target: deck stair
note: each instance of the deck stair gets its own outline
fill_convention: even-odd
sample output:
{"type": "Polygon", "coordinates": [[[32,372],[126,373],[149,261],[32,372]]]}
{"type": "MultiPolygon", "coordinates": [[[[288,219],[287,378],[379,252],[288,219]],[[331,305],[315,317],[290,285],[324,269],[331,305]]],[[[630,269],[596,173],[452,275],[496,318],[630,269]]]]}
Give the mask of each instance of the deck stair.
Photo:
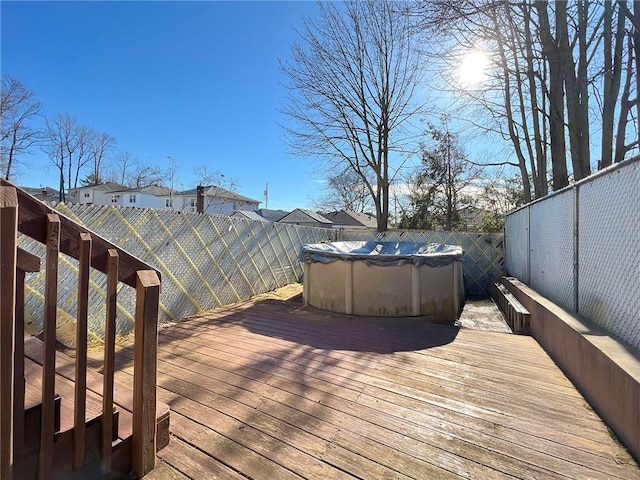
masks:
{"type": "Polygon", "coordinates": [[[4,180],[0,178],[0,332],[0,480],[69,480],[89,478],[120,478],[131,473],[136,477],[142,477],[155,468],[155,452],[168,444],[169,406],[156,401],[157,330],[160,284],[160,274],[157,270],[4,180]],[[115,377],[115,334],[119,282],[135,289],[133,385],[119,384],[115,377]],[[63,254],[77,260],[77,306],[73,358],[57,348],[58,302],[58,265],[63,254]],[[100,373],[88,367],[88,308],[91,269],[106,275],[103,361],[100,373]],[[25,293],[26,273],[37,273],[44,278],[44,289],[41,339],[25,334],[25,293]],[[46,253],[43,258],[17,246],[19,233],[45,246],[46,253]]]}
{"type": "MultiPolygon", "coordinates": [[[[87,371],[86,421],[87,429],[84,465],[74,471],[71,452],[73,441],[75,360],[64,353],[56,352],[56,396],[54,462],[52,476],[68,479],[73,478],[101,478],[100,443],[102,424],[102,397],[103,379],[101,374],[91,369],[87,371]]],[[[25,356],[25,437],[21,456],[14,456],[14,478],[23,479],[36,479],[38,462],[42,385],[43,342],[35,337],[26,335],[24,340],[25,356]]],[[[109,476],[114,477],[125,476],[131,469],[130,457],[131,451],[132,419],[132,397],[130,388],[116,382],[114,386],[114,400],[112,434],[113,459],[109,476]]],[[[156,413],[157,437],[156,450],[160,450],[168,444],[169,434],[169,407],[161,402],[157,402],[156,413]]]]}
{"type": "Polygon", "coordinates": [[[504,316],[507,324],[514,334],[527,334],[530,329],[530,313],[506,287],[500,282],[490,282],[491,296],[504,316]]]}

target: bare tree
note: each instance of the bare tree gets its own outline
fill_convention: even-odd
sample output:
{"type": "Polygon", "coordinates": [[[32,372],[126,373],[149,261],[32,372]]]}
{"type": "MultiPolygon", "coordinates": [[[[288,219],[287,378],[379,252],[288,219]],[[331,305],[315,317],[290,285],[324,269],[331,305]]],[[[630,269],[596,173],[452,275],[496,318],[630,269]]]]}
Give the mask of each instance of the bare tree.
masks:
{"type": "Polygon", "coordinates": [[[482,187],[480,192],[477,196],[477,205],[481,214],[480,220],[476,227],[478,232],[495,232],[502,233],[504,228],[505,217],[508,212],[525,204],[521,179],[518,177],[510,178],[491,178],[482,187]]]}
{"type": "Polygon", "coordinates": [[[366,186],[359,175],[350,168],[345,168],[343,171],[329,176],[321,196],[313,201],[314,208],[326,212],[344,209],[356,212],[363,212],[370,211],[371,203],[371,198],[366,186]]]}
{"type": "Polygon", "coordinates": [[[90,148],[97,134],[92,128],[81,125],[78,125],[76,129],[75,138],[76,143],[75,148],[75,170],[72,175],[73,155],[71,151],[69,153],[69,186],[71,189],[72,181],[73,179],[73,188],[77,188],[80,177],[80,171],[90,163],[90,148]]]}
{"type": "MultiPolygon", "coordinates": [[[[146,164],[142,162],[128,151],[125,150],[113,155],[113,159],[106,167],[103,175],[105,181],[114,182],[127,187],[137,188],[161,184],[165,175],[159,167],[146,164]]],[[[104,151],[109,152],[116,146],[107,141],[108,148],[104,151]]]]}
{"type": "Polygon", "coordinates": [[[547,194],[548,174],[554,191],[568,185],[571,178],[578,181],[591,173],[591,138],[594,131],[602,131],[601,167],[611,164],[611,158],[620,161],[630,149],[638,148],[637,136],[639,128],[629,128],[639,104],[633,97],[640,84],[633,85],[632,78],[639,78],[635,71],[633,45],[625,48],[624,40],[630,30],[640,31],[634,23],[639,2],[634,2],[634,13],[630,12],[626,1],[611,2],[527,0],[522,2],[433,0],[429,2],[418,2],[415,12],[421,26],[431,35],[440,39],[434,51],[433,62],[451,70],[454,55],[475,50],[481,44],[492,60],[487,81],[473,89],[451,88],[450,72],[446,88],[458,98],[459,116],[469,118],[469,106],[476,108],[469,123],[488,132],[499,131],[511,144],[518,162],[526,199],[530,198],[530,180],[536,198],[547,194]],[[597,109],[592,105],[595,97],[597,109]]]}
{"type": "Polygon", "coordinates": [[[124,185],[134,188],[139,188],[162,183],[163,173],[159,167],[146,164],[136,159],[131,164],[131,166],[126,173],[126,177],[124,185]]]}
{"type": "Polygon", "coordinates": [[[164,171],[161,180],[161,185],[168,189],[169,195],[169,207],[172,209],[176,209],[174,204],[175,200],[175,195],[177,191],[178,186],[181,185],[178,172],[178,164],[172,157],[168,156],[169,164],[168,168],[164,171]]]}
{"type": "Polygon", "coordinates": [[[92,168],[92,173],[93,185],[97,185],[103,182],[103,163],[108,155],[115,149],[116,141],[113,137],[106,133],[95,133],[91,139],[89,147],[89,157],[92,168]]]}
{"type": "Polygon", "coordinates": [[[112,160],[106,166],[104,174],[104,180],[107,181],[117,183],[124,186],[125,185],[130,171],[135,161],[133,155],[129,152],[125,150],[114,154],[112,160]]]}
{"type": "MultiPolygon", "coordinates": [[[[225,174],[206,165],[197,165],[194,169],[195,174],[198,179],[199,186],[205,187],[204,210],[215,204],[222,206],[233,201],[233,199],[228,197],[226,192],[236,192],[238,188],[238,179],[226,176],[225,174]]],[[[187,205],[188,197],[183,199],[183,210],[187,205]]]]}
{"type": "Polygon", "coordinates": [[[50,118],[45,119],[46,128],[42,148],[59,172],[60,201],[66,201],[65,188],[76,188],[80,179],[81,172],[89,161],[89,150],[92,139],[95,134],[94,130],[78,123],[77,119],[70,114],[62,113],[50,118]]]}
{"type": "Polygon", "coordinates": [[[194,173],[197,177],[200,185],[205,186],[213,186],[235,192],[238,187],[238,179],[227,177],[225,174],[206,165],[197,165],[194,169],[194,173]]]}
{"type": "Polygon", "coordinates": [[[288,104],[283,111],[294,122],[286,127],[293,151],[305,156],[311,155],[325,161],[329,171],[349,169],[357,174],[365,185],[375,207],[379,232],[387,230],[389,211],[389,187],[395,175],[391,163],[394,154],[401,153],[406,146],[405,126],[419,110],[414,104],[416,88],[421,79],[422,66],[417,41],[407,11],[408,4],[401,2],[366,0],[357,2],[349,1],[344,4],[320,3],[320,14],[317,20],[306,19],[301,34],[302,44],[293,45],[291,61],[282,63],[281,68],[288,78],[288,104]]]}
{"type": "Polygon", "coordinates": [[[2,76],[0,107],[1,118],[0,129],[0,158],[3,168],[2,174],[8,181],[14,172],[15,166],[21,155],[28,152],[41,138],[41,132],[31,124],[41,114],[42,106],[36,99],[35,94],[19,81],[10,77],[2,76]]]}
{"type": "Polygon", "coordinates": [[[75,152],[76,146],[76,132],[77,122],[75,118],[68,114],[59,114],[53,117],[45,119],[46,128],[45,133],[45,139],[42,148],[44,152],[48,155],[51,162],[58,170],[59,182],[59,201],[66,201],[66,190],[69,186],[72,168],[72,160],[71,155],[75,152]],[[68,170],[68,176],[64,176],[68,170]]]}

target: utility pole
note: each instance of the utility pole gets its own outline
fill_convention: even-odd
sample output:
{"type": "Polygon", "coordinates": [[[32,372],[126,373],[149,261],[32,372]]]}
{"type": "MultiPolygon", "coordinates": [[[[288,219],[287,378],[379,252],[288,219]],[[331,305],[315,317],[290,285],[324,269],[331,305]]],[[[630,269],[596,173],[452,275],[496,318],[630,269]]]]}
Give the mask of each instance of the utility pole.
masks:
{"type": "Polygon", "coordinates": [[[268,181],[265,186],[264,194],[265,200],[265,209],[268,209],[268,181]]]}

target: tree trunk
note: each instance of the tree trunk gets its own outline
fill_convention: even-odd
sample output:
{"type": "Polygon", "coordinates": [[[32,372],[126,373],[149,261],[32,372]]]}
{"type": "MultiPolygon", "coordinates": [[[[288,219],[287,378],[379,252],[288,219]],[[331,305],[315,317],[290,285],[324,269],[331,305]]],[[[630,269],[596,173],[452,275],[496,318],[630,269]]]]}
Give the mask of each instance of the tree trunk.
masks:
{"type": "Polygon", "coordinates": [[[605,1],[604,6],[603,49],[604,74],[603,80],[602,135],[601,141],[602,145],[599,165],[600,169],[611,166],[613,158],[613,137],[616,105],[618,101],[621,79],[622,53],[624,42],[625,26],[624,15],[621,9],[618,10],[615,33],[612,30],[614,3],[605,1]],[[616,44],[612,47],[614,40],[616,44]]]}
{"type": "Polygon", "coordinates": [[[531,27],[531,20],[529,6],[524,6],[524,26],[527,69],[527,78],[529,86],[530,100],[533,128],[533,138],[536,155],[536,174],[533,178],[534,182],[534,194],[536,198],[540,198],[548,194],[547,179],[547,172],[546,145],[543,144],[544,138],[541,133],[540,118],[540,111],[537,94],[537,88],[533,58],[531,27]]]}
{"type": "MultiPolygon", "coordinates": [[[[509,135],[516,154],[523,184],[523,190],[525,202],[531,202],[531,187],[525,159],[521,146],[520,139],[516,131],[511,100],[511,75],[507,64],[507,60],[501,36],[498,34],[497,39],[498,50],[500,57],[504,83],[504,101],[507,124],[509,135]]],[[[492,14],[494,29],[498,29],[497,18],[492,14]]]]}
{"type": "Polygon", "coordinates": [[[556,32],[565,91],[571,156],[574,180],[578,181],[590,175],[589,126],[588,116],[587,49],[586,31],[587,27],[587,12],[585,3],[577,2],[578,13],[576,22],[578,53],[578,65],[574,60],[568,34],[567,3],[563,1],[555,2],[556,8],[556,32]]]}
{"type": "MultiPolygon", "coordinates": [[[[558,190],[568,185],[564,115],[564,96],[562,68],[560,55],[554,38],[551,33],[546,0],[538,0],[535,2],[540,24],[540,32],[543,49],[543,54],[548,64],[549,70],[549,132],[550,138],[553,176],[552,180],[553,190],[558,190]]],[[[555,5],[563,3],[559,2],[555,5]]]]}

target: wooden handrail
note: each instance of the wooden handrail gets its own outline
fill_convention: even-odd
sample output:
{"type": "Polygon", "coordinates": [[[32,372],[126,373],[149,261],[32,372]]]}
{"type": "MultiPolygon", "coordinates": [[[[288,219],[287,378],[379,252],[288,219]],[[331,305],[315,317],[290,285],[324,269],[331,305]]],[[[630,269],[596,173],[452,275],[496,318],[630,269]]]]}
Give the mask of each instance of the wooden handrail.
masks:
{"type": "Polygon", "coordinates": [[[18,316],[23,323],[24,295],[24,272],[40,270],[40,259],[16,246],[18,232],[44,244],[46,249],[44,312],[44,338],[42,372],[42,407],[38,477],[44,480],[52,474],[54,462],[54,416],[56,324],[59,252],[79,260],[78,305],[76,329],[76,356],[73,466],[77,469],[82,468],[85,460],[86,372],[87,310],[90,267],[107,274],[107,307],[103,395],[102,467],[108,472],[111,463],[116,302],[117,285],[119,281],[136,288],[134,387],[133,396],[132,471],[141,478],[155,467],[156,439],[156,393],[157,337],[160,284],[160,272],[4,180],[0,179],[0,262],[0,298],[2,302],[0,322],[0,374],[0,417],[2,421],[0,454],[1,480],[12,479],[14,474],[13,458],[16,454],[13,442],[23,443],[24,431],[13,429],[12,422],[24,423],[24,400],[15,389],[23,384],[16,376],[23,376],[24,350],[24,331],[15,327],[18,316]],[[22,303],[19,308],[14,304],[16,299],[22,303]]]}
{"type": "Polygon", "coordinates": [[[120,258],[119,281],[136,289],[136,272],[142,270],[154,270],[160,280],[161,278],[160,271],[115,245],[94,232],[53,209],[18,187],[5,180],[0,178],[0,186],[6,186],[16,188],[17,200],[20,207],[18,211],[18,231],[46,245],[46,225],[41,221],[48,214],[54,213],[59,216],[61,227],[60,251],[65,254],[77,260],[78,256],[78,241],[80,233],[86,232],[91,234],[93,240],[91,260],[91,266],[103,273],[107,273],[108,249],[117,249],[120,258]]]}

